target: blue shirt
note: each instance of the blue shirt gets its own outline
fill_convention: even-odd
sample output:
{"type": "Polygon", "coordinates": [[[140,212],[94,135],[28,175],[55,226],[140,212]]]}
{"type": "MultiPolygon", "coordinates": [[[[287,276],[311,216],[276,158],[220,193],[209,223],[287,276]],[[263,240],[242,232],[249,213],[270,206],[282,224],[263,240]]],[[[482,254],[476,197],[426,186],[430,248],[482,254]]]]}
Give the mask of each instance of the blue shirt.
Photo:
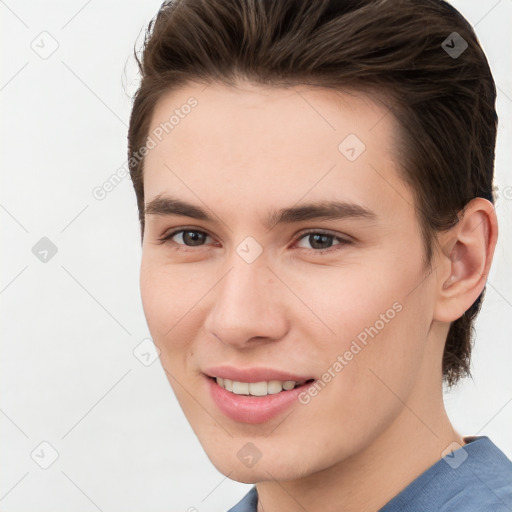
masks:
{"type": "MultiPolygon", "coordinates": [[[[466,445],[445,456],[414,480],[402,491],[388,502],[379,512],[512,512],[512,463],[502,451],[486,436],[464,438],[466,445]]],[[[258,497],[255,485],[238,503],[227,512],[257,512],[258,497]]]]}

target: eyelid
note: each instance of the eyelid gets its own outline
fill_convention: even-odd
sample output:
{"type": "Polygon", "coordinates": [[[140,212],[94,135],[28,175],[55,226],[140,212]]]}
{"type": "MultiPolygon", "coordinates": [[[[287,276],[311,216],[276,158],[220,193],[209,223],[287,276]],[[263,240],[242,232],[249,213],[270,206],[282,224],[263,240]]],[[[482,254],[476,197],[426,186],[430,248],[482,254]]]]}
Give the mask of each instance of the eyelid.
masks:
{"type": "Polygon", "coordinates": [[[307,235],[312,234],[321,234],[334,237],[343,241],[348,242],[353,241],[352,237],[348,235],[339,233],[332,231],[320,228],[314,229],[315,228],[310,228],[299,232],[295,237],[296,240],[302,238],[307,235]]]}

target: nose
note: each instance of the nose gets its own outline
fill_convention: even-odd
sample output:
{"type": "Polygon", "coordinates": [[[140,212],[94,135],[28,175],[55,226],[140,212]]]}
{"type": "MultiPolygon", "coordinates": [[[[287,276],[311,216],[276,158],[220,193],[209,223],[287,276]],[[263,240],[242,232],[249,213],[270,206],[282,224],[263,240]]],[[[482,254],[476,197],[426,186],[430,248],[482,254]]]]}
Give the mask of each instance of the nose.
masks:
{"type": "Polygon", "coordinates": [[[204,326],[207,331],[217,337],[225,344],[238,348],[253,347],[255,342],[263,343],[280,339],[284,337],[289,327],[285,309],[283,285],[266,264],[262,257],[251,264],[236,256],[231,261],[231,266],[219,283],[215,286],[214,303],[206,318],[204,326]]]}

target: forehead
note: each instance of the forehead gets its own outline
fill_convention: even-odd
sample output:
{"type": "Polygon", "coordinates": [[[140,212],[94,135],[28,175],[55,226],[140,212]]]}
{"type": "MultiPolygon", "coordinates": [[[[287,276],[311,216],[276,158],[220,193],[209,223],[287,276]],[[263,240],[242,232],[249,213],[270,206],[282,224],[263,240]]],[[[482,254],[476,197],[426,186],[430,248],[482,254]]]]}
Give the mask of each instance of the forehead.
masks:
{"type": "Polygon", "coordinates": [[[368,207],[377,206],[381,209],[411,208],[412,198],[405,184],[400,178],[393,150],[398,127],[395,119],[384,104],[363,94],[302,86],[286,88],[265,87],[244,83],[234,87],[217,84],[189,84],[161,97],[154,110],[148,136],[153,139],[152,148],[145,158],[144,183],[146,202],[160,194],[180,195],[197,203],[200,197],[215,199],[218,203],[240,208],[260,208],[265,202],[283,206],[304,199],[347,200],[366,203],[368,207]]]}

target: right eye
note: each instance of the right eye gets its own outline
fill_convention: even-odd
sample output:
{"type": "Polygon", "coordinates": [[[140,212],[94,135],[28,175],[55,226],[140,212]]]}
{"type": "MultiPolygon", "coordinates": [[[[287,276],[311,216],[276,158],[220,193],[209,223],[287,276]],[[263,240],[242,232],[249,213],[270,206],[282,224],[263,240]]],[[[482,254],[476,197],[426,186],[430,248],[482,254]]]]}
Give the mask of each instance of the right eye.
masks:
{"type": "MultiPolygon", "coordinates": [[[[204,245],[203,243],[210,235],[202,231],[193,229],[181,229],[173,230],[170,232],[157,239],[162,243],[169,243],[175,244],[178,246],[191,247],[195,247],[204,245]],[[176,240],[172,240],[172,239],[176,237],[176,240]]],[[[183,250],[178,247],[177,248],[179,250],[183,250]]]]}

